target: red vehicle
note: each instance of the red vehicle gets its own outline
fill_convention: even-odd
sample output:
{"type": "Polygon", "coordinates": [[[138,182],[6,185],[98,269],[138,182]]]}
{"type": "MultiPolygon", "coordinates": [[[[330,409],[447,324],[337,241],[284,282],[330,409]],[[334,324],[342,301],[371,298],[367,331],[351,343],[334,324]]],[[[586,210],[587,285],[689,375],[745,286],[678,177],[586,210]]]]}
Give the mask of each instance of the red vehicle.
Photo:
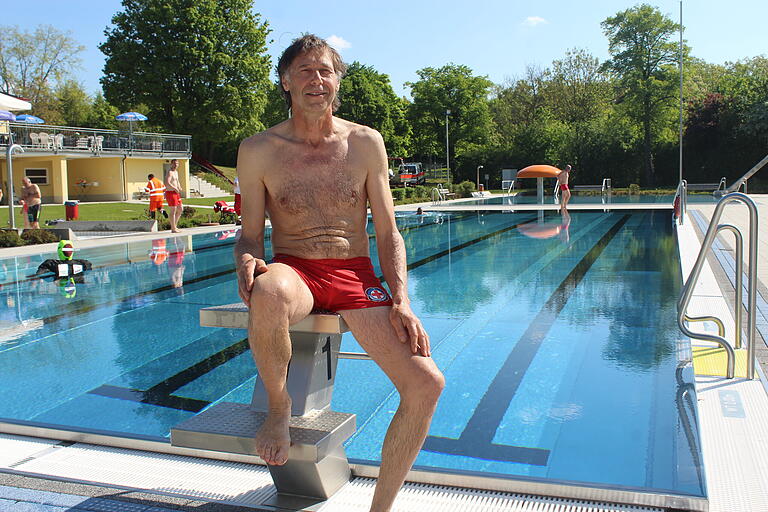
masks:
{"type": "Polygon", "coordinates": [[[409,184],[414,185],[419,185],[426,182],[425,172],[421,163],[402,163],[398,170],[400,182],[407,186],[409,184]]]}

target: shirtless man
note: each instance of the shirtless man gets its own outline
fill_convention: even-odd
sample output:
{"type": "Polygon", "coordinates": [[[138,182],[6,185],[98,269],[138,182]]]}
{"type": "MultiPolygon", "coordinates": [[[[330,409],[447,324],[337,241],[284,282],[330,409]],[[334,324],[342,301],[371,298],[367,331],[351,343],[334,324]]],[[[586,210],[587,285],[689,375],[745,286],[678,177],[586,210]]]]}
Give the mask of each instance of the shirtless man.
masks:
{"type": "Polygon", "coordinates": [[[567,165],[564,170],[561,170],[557,177],[557,183],[560,189],[561,193],[561,198],[560,209],[565,210],[570,199],[571,195],[569,188],[569,176],[572,169],[571,165],[567,165]]]}
{"type": "Polygon", "coordinates": [[[21,196],[22,194],[22,200],[27,206],[27,215],[30,228],[35,229],[39,229],[39,221],[41,210],[41,193],[39,187],[28,178],[24,177],[22,181],[23,186],[21,196]]]}
{"type": "Polygon", "coordinates": [[[242,197],[242,234],[234,249],[240,295],[250,310],[249,344],[268,395],[268,418],[256,438],[256,450],[268,464],[278,465],[286,463],[290,444],[288,425],[291,401],[286,388],[286,377],[291,351],[288,328],[318,307],[340,313],[358,342],[390,378],[400,394],[400,403],[384,440],[378,481],[370,511],[388,511],[425,439],[444,381],[431,356],[429,338],[411,308],[407,292],[406,256],[403,240],[396,226],[388,180],[386,152],[381,134],[372,129],[334,117],[340,80],[347,68],[336,51],[318,36],[307,35],[293,42],[278,62],[278,75],[293,117],[240,143],[237,168],[242,197]],[[375,222],[376,240],[381,268],[391,291],[391,299],[372,272],[366,228],[368,201],[375,222]],[[264,259],[265,210],[272,222],[271,241],[275,257],[269,265],[264,259]],[[323,282],[333,275],[333,290],[323,282]]]}
{"type": "Polygon", "coordinates": [[[169,223],[170,221],[171,232],[176,233],[181,231],[176,227],[183,208],[181,198],[182,192],[178,175],[178,159],[172,159],[169,168],[166,172],[164,178],[165,194],[165,198],[170,210],[169,223]]]}

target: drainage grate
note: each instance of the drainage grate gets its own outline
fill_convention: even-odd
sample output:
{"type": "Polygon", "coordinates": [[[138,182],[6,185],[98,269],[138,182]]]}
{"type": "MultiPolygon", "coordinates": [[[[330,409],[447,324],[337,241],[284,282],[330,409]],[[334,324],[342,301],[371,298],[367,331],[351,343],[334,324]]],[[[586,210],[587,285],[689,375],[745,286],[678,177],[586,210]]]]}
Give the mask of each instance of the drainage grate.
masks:
{"type": "MultiPolygon", "coordinates": [[[[605,503],[568,499],[530,496],[521,494],[407,483],[400,492],[393,508],[401,512],[602,512],[664,512],[662,508],[605,503]]],[[[369,508],[376,480],[357,477],[340,490],[321,508],[319,512],[366,512],[369,508]]]]}

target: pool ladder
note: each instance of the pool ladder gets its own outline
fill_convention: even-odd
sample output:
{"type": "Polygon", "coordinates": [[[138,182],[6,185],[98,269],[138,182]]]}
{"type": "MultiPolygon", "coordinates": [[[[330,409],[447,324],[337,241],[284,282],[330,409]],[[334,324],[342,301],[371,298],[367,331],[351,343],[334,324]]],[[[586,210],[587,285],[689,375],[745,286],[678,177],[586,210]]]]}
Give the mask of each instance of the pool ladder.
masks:
{"type": "MultiPolygon", "coordinates": [[[[695,263],[684,285],[678,304],[678,326],[683,333],[691,338],[713,342],[721,346],[727,353],[727,378],[733,378],[735,370],[735,350],[725,339],[725,330],[723,322],[717,317],[711,316],[691,317],[686,314],[688,306],[702,269],[715,238],[722,231],[730,231],[734,234],[736,245],[736,281],[735,286],[736,296],[734,312],[735,328],[734,344],[736,349],[742,349],[742,298],[743,252],[743,237],[738,228],[730,224],[718,224],[725,206],[730,203],[741,202],[748,207],[750,216],[749,231],[748,305],[747,316],[747,379],[754,379],[755,371],[755,356],[756,328],[755,321],[756,301],[758,220],[756,204],[746,194],[735,192],[724,196],[718,203],[715,209],[695,263]],[[694,332],[688,329],[686,322],[704,322],[713,321],[718,327],[718,335],[694,332]]],[[[680,201],[680,211],[684,213],[687,202],[685,185],[682,181],[677,192],[682,193],[680,201]]]]}

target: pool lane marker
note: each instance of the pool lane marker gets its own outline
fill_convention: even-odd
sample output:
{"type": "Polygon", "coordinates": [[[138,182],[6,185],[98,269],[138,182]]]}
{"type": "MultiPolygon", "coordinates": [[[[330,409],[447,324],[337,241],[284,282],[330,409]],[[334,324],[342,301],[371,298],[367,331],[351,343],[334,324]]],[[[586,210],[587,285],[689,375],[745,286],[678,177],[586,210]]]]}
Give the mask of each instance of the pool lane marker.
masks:
{"type": "Polygon", "coordinates": [[[549,331],[576,288],[605,248],[628,221],[631,216],[624,214],[582,258],[552,293],[514,347],[486,391],[458,439],[435,436],[428,436],[422,449],[426,451],[484,459],[541,466],[547,465],[550,449],[494,444],[493,438],[525,374],[549,331]]]}
{"type": "Polygon", "coordinates": [[[210,401],[177,396],[172,393],[249,350],[248,340],[244,339],[216,353],[181,371],[146,390],[110,385],[102,385],[88,392],[95,395],[147,404],[196,413],[210,405],[210,401]]]}

